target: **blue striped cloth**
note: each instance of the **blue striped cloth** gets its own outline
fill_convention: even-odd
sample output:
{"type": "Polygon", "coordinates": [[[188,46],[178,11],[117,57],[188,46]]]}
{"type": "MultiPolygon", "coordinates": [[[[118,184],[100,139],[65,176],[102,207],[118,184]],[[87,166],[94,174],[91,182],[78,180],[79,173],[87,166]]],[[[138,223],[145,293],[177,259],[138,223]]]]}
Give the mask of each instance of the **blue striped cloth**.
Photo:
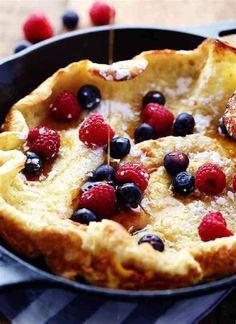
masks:
{"type": "Polygon", "coordinates": [[[178,323],[184,324],[197,323],[216,307],[233,289],[229,289],[204,296],[185,299],[177,301],[143,301],[138,303],[134,302],[119,302],[111,301],[92,295],[82,295],[61,289],[52,289],[33,288],[24,290],[18,289],[11,291],[0,293],[0,311],[14,324],[40,324],[44,323],[51,324],[58,324],[62,323],[77,324],[81,323],[92,324],[127,324],[138,323],[142,324],[149,323],[161,324],[178,323]]]}

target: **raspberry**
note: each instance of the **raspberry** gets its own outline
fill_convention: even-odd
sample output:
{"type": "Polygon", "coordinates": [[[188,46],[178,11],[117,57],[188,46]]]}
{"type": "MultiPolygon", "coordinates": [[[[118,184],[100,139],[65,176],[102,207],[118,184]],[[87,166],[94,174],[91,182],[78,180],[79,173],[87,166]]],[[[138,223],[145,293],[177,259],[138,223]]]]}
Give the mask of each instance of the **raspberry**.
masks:
{"type": "Polygon", "coordinates": [[[233,184],[232,182],[233,190],[235,193],[236,191],[236,176],[234,176],[233,179],[233,184]]]}
{"type": "Polygon", "coordinates": [[[49,108],[51,114],[54,119],[63,120],[74,120],[78,118],[81,109],[76,97],[71,93],[70,92],[66,92],[64,91],[59,94],[53,104],[51,104],[49,108]]]}
{"type": "Polygon", "coordinates": [[[121,166],[116,173],[116,179],[122,183],[127,182],[132,182],[136,184],[143,193],[147,187],[149,178],[149,176],[147,168],[141,163],[130,162],[121,166]]]}
{"type": "Polygon", "coordinates": [[[116,201],[115,190],[111,185],[106,184],[103,184],[93,187],[89,190],[82,193],[80,200],[80,204],[79,208],[86,208],[92,210],[100,219],[105,217],[109,217],[114,213],[116,205],[116,201]]]}
{"type": "Polygon", "coordinates": [[[174,120],[174,116],[165,106],[154,103],[149,103],[145,108],[143,113],[144,121],[153,127],[156,131],[158,135],[159,136],[163,136],[169,134],[172,128],[174,120]]]}
{"type": "Polygon", "coordinates": [[[227,227],[226,222],[224,218],[220,212],[211,212],[206,215],[203,218],[198,228],[198,232],[200,237],[201,237],[202,241],[206,242],[211,240],[215,240],[217,238],[232,236],[233,234],[227,227]]]}
{"type": "Polygon", "coordinates": [[[105,25],[110,23],[113,18],[114,20],[115,14],[115,9],[106,3],[101,1],[96,1],[92,6],[90,9],[89,13],[91,20],[94,25],[105,25]]]}
{"type": "Polygon", "coordinates": [[[46,159],[51,159],[58,153],[60,145],[60,136],[56,131],[45,126],[38,126],[32,129],[31,129],[28,135],[28,144],[30,148],[30,150],[34,152],[39,154],[46,159]]]}
{"type": "Polygon", "coordinates": [[[196,188],[200,191],[206,193],[204,194],[213,195],[217,195],[221,193],[224,189],[226,185],[226,177],[224,173],[221,168],[216,165],[212,163],[207,163],[198,168],[198,169],[196,173],[195,184],[196,182],[196,188]]]}
{"type": "Polygon", "coordinates": [[[111,127],[105,122],[103,116],[99,114],[91,114],[81,125],[79,131],[79,139],[89,147],[93,148],[94,147],[99,147],[108,144],[108,139],[111,139],[110,140],[114,137],[115,133],[111,127]]]}
{"type": "Polygon", "coordinates": [[[51,25],[47,17],[42,14],[38,13],[33,13],[32,15],[28,17],[23,26],[23,30],[25,35],[25,38],[29,41],[34,43],[40,41],[47,39],[53,36],[53,30],[51,25]]]}

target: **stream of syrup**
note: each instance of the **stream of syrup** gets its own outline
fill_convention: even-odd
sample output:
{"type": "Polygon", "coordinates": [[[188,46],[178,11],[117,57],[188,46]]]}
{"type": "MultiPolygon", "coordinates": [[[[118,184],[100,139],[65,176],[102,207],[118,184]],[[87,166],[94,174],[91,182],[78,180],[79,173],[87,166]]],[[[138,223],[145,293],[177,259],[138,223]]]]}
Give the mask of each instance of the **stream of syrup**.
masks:
{"type": "MultiPolygon", "coordinates": [[[[110,19],[109,29],[108,38],[108,63],[110,66],[113,62],[114,58],[114,18],[113,15],[110,19]]],[[[110,97],[108,103],[108,120],[109,126],[111,123],[111,110],[112,92],[112,86],[111,84],[110,91],[110,97]]],[[[111,136],[110,131],[109,129],[108,136],[107,155],[107,164],[110,165],[110,144],[111,136]]]]}

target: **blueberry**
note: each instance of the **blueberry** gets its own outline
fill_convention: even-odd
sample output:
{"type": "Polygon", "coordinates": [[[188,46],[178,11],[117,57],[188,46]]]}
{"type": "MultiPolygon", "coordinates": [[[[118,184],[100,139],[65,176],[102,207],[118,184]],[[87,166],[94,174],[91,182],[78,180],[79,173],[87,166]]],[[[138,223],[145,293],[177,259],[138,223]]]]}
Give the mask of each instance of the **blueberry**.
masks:
{"type": "Polygon", "coordinates": [[[91,110],[96,108],[100,104],[101,98],[100,90],[96,87],[92,85],[85,85],[80,88],[77,95],[77,98],[82,108],[91,110]]]}
{"type": "Polygon", "coordinates": [[[68,11],[65,11],[62,17],[62,21],[65,27],[69,29],[73,29],[76,28],[77,25],[79,20],[79,16],[78,15],[75,11],[71,10],[66,10],[68,11]]]}
{"type": "Polygon", "coordinates": [[[224,134],[226,137],[230,137],[229,133],[228,132],[224,123],[224,122],[223,118],[220,118],[219,123],[219,130],[220,134],[224,134]]]}
{"type": "Polygon", "coordinates": [[[147,243],[151,244],[154,249],[160,251],[161,253],[164,249],[164,244],[162,240],[155,234],[145,234],[144,236],[139,239],[138,244],[147,243]]]}
{"type": "Polygon", "coordinates": [[[191,134],[193,133],[193,129],[195,125],[195,121],[192,115],[188,113],[182,113],[178,115],[174,123],[173,130],[175,136],[186,136],[187,134],[191,134]]]}
{"type": "Polygon", "coordinates": [[[157,91],[152,91],[148,92],[143,98],[143,100],[142,103],[144,108],[147,104],[152,103],[156,103],[161,105],[165,105],[165,104],[166,101],[164,96],[161,92],[157,91]]]}
{"type": "Polygon", "coordinates": [[[39,155],[33,152],[28,151],[27,153],[26,151],[26,158],[25,167],[23,171],[28,174],[33,175],[38,175],[42,169],[43,168],[43,164],[42,159],[39,155]]]}
{"type": "Polygon", "coordinates": [[[18,42],[17,42],[14,49],[14,53],[17,53],[31,46],[32,45],[29,41],[23,40],[18,42]]]}
{"type": "MultiPolygon", "coordinates": [[[[131,146],[129,139],[124,137],[115,137],[111,140],[110,145],[110,156],[115,159],[120,159],[124,157],[130,152],[131,146]]],[[[108,149],[106,149],[107,151],[108,153],[108,149]]]]}
{"type": "Polygon", "coordinates": [[[113,181],[115,178],[115,170],[112,166],[108,165],[101,165],[93,172],[93,176],[92,176],[91,180],[98,181],[113,181]]]}
{"type": "Polygon", "coordinates": [[[133,183],[125,183],[125,184],[118,186],[116,192],[116,196],[118,204],[119,205],[128,208],[137,208],[141,201],[142,197],[142,193],[138,187],[133,183]]]}
{"type": "Polygon", "coordinates": [[[180,194],[183,195],[187,195],[194,191],[195,187],[195,181],[194,176],[190,173],[186,171],[183,171],[176,175],[173,179],[172,185],[175,192],[180,194]]]}
{"type": "Polygon", "coordinates": [[[153,139],[156,137],[156,133],[154,128],[150,125],[146,123],[142,123],[144,124],[139,125],[135,130],[134,134],[135,142],[138,143],[146,140],[153,139]]]}
{"type": "Polygon", "coordinates": [[[187,155],[181,152],[177,151],[175,152],[171,152],[165,155],[164,160],[164,166],[166,170],[170,175],[174,176],[181,172],[186,170],[189,164],[189,160],[187,155]]]}
{"type": "Polygon", "coordinates": [[[94,187],[105,183],[101,181],[93,181],[93,178],[92,180],[91,178],[92,181],[88,181],[84,183],[81,187],[81,191],[84,192],[89,190],[94,187]]]}
{"type": "Polygon", "coordinates": [[[77,222],[81,224],[88,224],[93,221],[97,221],[97,217],[96,216],[91,210],[84,208],[80,209],[79,209],[74,212],[71,218],[72,221],[77,222]]]}

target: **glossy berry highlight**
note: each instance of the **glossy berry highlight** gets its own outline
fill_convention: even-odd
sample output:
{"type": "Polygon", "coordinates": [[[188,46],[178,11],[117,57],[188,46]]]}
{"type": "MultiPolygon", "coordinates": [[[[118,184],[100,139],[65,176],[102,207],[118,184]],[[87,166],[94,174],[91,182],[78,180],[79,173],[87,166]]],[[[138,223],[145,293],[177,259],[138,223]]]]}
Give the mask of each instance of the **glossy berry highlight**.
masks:
{"type": "Polygon", "coordinates": [[[141,201],[142,197],[142,193],[138,186],[133,183],[125,183],[125,184],[118,186],[116,192],[117,202],[120,207],[131,208],[137,208],[141,201]]]}
{"type": "Polygon", "coordinates": [[[155,103],[161,105],[165,105],[166,100],[164,96],[161,92],[157,91],[150,91],[143,97],[142,104],[144,108],[150,103],[155,103]]]}
{"type": "Polygon", "coordinates": [[[77,94],[77,98],[82,108],[85,109],[92,110],[98,107],[101,101],[101,95],[100,91],[96,86],[90,85],[83,85],[79,90],[77,94]]]}
{"type": "Polygon", "coordinates": [[[97,221],[97,218],[95,214],[90,210],[86,208],[83,208],[76,210],[73,214],[71,218],[72,221],[82,224],[84,224],[88,225],[90,222],[97,221]]]}
{"type": "MultiPolygon", "coordinates": [[[[111,140],[110,145],[110,157],[114,158],[115,159],[121,159],[126,156],[130,152],[131,146],[129,139],[124,137],[115,137],[111,140]]],[[[107,154],[108,152],[108,147],[106,150],[107,154]]]]}
{"type": "Polygon", "coordinates": [[[184,196],[188,195],[194,191],[195,187],[195,181],[194,176],[190,173],[186,171],[184,171],[179,173],[174,177],[172,182],[173,190],[177,193],[184,196]]]}
{"type": "Polygon", "coordinates": [[[156,137],[156,132],[154,128],[150,125],[146,123],[142,123],[142,124],[138,126],[135,130],[134,134],[135,142],[136,143],[142,142],[151,139],[155,139],[156,137]]]}
{"type": "Polygon", "coordinates": [[[173,130],[174,135],[177,136],[185,136],[193,133],[193,130],[195,125],[195,121],[192,115],[188,113],[182,113],[178,115],[174,123],[173,130]]]}
{"type": "Polygon", "coordinates": [[[171,152],[165,155],[164,160],[164,166],[166,170],[170,175],[174,176],[183,171],[187,171],[186,170],[189,164],[189,160],[187,155],[182,152],[178,151],[174,152],[171,152]]]}
{"type": "Polygon", "coordinates": [[[139,239],[138,244],[148,243],[149,244],[156,250],[161,252],[164,251],[164,244],[160,237],[155,234],[145,234],[144,236],[139,239]]]}
{"type": "Polygon", "coordinates": [[[26,151],[26,156],[25,167],[23,171],[25,173],[31,175],[38,175],[42,170],[43,166],[43,162],[41,157],[37,154],[33,152],[28,151],[27,153],[26,151]]]}

